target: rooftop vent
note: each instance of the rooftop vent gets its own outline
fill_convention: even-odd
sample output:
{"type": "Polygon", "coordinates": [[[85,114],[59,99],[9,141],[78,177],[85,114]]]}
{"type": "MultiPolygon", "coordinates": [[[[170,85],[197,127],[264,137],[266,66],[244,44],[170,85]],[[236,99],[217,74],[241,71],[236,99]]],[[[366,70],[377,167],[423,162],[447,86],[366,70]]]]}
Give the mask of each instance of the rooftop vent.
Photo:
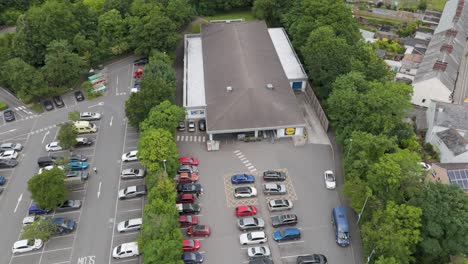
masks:
{"type": "Polygon", "coordinates": [[[453,46],[449,44],[443,44],[440,49],[441,52],[446,51],[448,53],[452,53],[453,49],[453,46]]]}
{"type": "Polygon", "coordinates": [[[458,32],[458,31],[454,29],[450,29],[446,31],[445,35],[448,37],[453,36],[451,37],[456,37],[458,32]]]}
{"type": "Polygon", "coordinates": [[[268,89],[273,89],[274,87],[274,85],[272,84],[267,84],[266,87],[268,89]]]}
{"type": "Polygon", "coordinates": [[[227,86],[226,89],[227,92],[232,92],[233,90],[232,86],[227,86]]]}
{"type": "Polygon", "coordinates": [[[434,71],[435,70],[445,71],[447,66],[447,62],[437,61],[436,62],[433,67],[434,71]]]}
{"type": "Polygon", "coordinates": [[[439,107],[438,110],[438,112],[443,112],[444,110],[444,108],[443,107],[439,107]]]}

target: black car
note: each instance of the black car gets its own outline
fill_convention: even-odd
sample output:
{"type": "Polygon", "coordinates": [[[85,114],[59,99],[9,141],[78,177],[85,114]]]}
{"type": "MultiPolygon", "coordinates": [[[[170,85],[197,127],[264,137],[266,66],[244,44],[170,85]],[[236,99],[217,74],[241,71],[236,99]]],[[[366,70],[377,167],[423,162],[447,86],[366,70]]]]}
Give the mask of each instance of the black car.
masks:
{"type": "Polygon", "coordinates": [[[52,165],[57,165],[55,164],[59,163],[65,159],[63,157],[49,156],[45,156],[38,158],[37,162],[39,167],[44,167],[52,165]]]}
{"type": "Polygon", "coordinates": [[[202,119],[198,121],[198,126],[200,131],[205,131],[206,129],[206,120],[204,119],[202,119]]]}
{"type": "Polygon", "coordinates": [[[53,96],[53,102],[55,103],[56,107],[60,108],[65,106],[63,101],[61,97],[62,96],[53,96]]]}
{"type": "Polygon", "coordinates": [[[43,107],[44,105],[45,110],[50,111],[54,109],[54,107],[51,101],[49,100],[47,100],[43,102],[43,107]]]}
{"type": "Polygon", "coordinates": [[[179,121],[179,123],[177,129],[179,131],[185,131],[185,121],[179,121]]]}
{"type": "Polygon", "coordinates": [[[201,184],[191,183],[181,183],[177,185],[177,192],[180,193],[192,193],[199,194],[203,192],[203,188],[202,188],[201,184]]]}
{"type": "Polygon", "coordinates": [[[134,61],[134,65],[144,65],[148,63],[148,58],[141,58],[139,59],[138,59],[134,61]]]}
{"type": "Polygon", "coordinates": [[[180,215],[182,215],[191,214],[191,215],[200,213],[201,209],[199,205],[197,204],[177,204],[177,208],[180,215]]]}
{"type": "Polygon", "coordinates": [[[6,122],[10,122],[15,120],[15,116],[14,112],[10,109],[8,109],[3,112],[4,118],[6,122]]]}
{"type": "Polygon", "coordinates": [[[83,93],[80,91],[75,91],[74,95],[77,101],[83,101],[85,99],[83,93]]]}
{"type": "Polygon", "coordinates": [[[273,264],[273,261],[268,257],[263,257],[259,258],[255,258],[250,260],[249,263],[250,264],[273,264]]]}
{"type": "Polygon", "coordinates": [[[8,160],[0,160],[0,168],[12,168],[17,166],[18,165],[18,161],[14,160],[15,159],[10,159],[8,160]]]}
{"type": "Polygon", "coordinates": [[[293,214],[287,214],[283,215],[279,215],[273,216],[271,218],[271,223],[273,227],[276,227],[288,225],[296,225],[298,221],[297,215],[293,214]]]}
{"type": "Polygon", "coordinates": [[[296,260],[296,263],[299,264],[307,264],[311,263],[322,264],[327,264],[327,259],[324,255],[320,254],[312,254],[310,255],[298,256],[296,260]]]}
{"type": "Polygon", "coordinates": [[[284,172],[278,171],[268,170],[263,173],[263,179],[266,181],[282,181],[286,180],[286,175],[284,172]]]}
{"type": "Polygon", "coordinates": [[[83,162],[88,160],[89,159],[85,156],[80,154],[72,154],[69,159],[69,161],[79,161],[83,162]]]}

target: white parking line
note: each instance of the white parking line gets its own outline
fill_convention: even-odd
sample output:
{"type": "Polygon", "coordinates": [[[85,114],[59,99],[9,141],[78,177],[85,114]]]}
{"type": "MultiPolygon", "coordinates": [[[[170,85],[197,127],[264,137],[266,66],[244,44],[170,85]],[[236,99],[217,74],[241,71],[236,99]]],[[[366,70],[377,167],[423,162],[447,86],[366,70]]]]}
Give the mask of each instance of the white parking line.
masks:
{"type": "Polygon", "coordinates": [[[140,232],[138,231],[135,231],[131,232],[119,233],[116,235],[114,235],[115,238],[120,237],[132,235],[138,234],[140,232]]]}
{"type": "Polygon", "coordinates": [[[245,158],[245,155],[242,154],[237,157],[240,158],[242,161],[242,158],[245,158]]]}
{"type": "Polygon", "coordinates": [[[69,261],[65,261],[61,262],[53,263],[54,264],[59,264],[72,263],[69,261]]]}
{"type": "MultiPolygon", "coordinates": [[[[132,257],[132,258],[124,260],[116,261],[113,262],[116,263],[124,263],[132,261],[134,261],[139,258],[135,257],[132,257]]],[[[110,264],[110,261],[109,262],[110,264]]]]}
{"type": "Polygon", "coordinates": [[[69,250],[73,248],[71,247],[66,247],[68,248],[64,248],[52,250],[43,251],[39,252],[35,252],[29,253],[19,255],[15,255],[11,258],[16,258],[21,257],[35,255],[44,253],[55,252],[65,250],[69,250]]]}
{"type": "Polygon", "coordinates": [[[56,239],[61,238],[72,237],[76,234],[69,234],[71,235],[60,236],[62,235],[54,236],[50,237],[50,239],[56,239]]]}
{"type": "Polygon", "coordinates": [[[300,243],[304,243],[305,241],[300,240],[302,241],[298,241],[284,242],[279,242],[278,245],[284,245],[291,244],[300,243]]]}
{"type": "Polygon", "coordinates": [[[181,136],[177,135],[176,140],[177,141],[179,141],[180,137],[181,136]]]}
{"type": "Polygon", "coordinates": [[[143,209],[130,209],[132,210],[119,211],[119,213],[125,213],[137,211],[141,211],[143,209]]]}
{"type": "Polygon", "coordinates": [[[243,164],[249,163],[249,160],[245,160],[241,162],[245,163],[243,164]]]}
{"type": "Polygon", "coordinates": [[[234,153],[236,153],[240,152],[240,150],[235,150],[234,153]]]}

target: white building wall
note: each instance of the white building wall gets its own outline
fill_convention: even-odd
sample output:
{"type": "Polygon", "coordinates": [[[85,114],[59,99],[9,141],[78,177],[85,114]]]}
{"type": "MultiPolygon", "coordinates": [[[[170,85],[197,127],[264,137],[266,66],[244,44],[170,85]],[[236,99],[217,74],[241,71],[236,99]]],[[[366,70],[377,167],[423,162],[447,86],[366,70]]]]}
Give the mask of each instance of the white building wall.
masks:
{"type": "Polygon", "coordinates": [[[294,127],[294,134],[288,134],[291,132],[286,133],[287,130],[291,128],[283,128],[277,129],[277,136],[278,138],[285,137],[290,137],[294,136],[303,135],[303,127],[294,127]]]}
{"type": "Polygon", "coordinates": [[[440,101],[442,102],[451,103],[450,97],[451,91],[437,78],[427,80],[416,83],[413,83],[413,94],[411,100],[413,104],[425,107],[428,107],[432,99],[433,100],[440,101]]]}
{"type": "Polygon", "coordinates": [[[432,145],[433,145],[440,155],[441,163],[467,163],[468,161],[468,151],[456,156],[449,150],[442,140],[438,137],[436,133],[447,130],[449,128],[439,126],[435,126],[431,129],[433,130],[428,130],[428,133],[426,135],[426,140],[424,140],[432,145]]]}

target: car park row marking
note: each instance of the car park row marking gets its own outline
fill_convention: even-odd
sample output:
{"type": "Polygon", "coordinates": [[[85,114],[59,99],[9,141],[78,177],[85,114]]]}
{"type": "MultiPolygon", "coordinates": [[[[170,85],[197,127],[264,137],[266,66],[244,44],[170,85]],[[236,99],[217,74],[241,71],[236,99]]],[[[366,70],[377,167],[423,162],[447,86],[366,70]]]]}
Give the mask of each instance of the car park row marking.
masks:
{"type": "Polygon", "coordinates": [[[204,142],[206,141],[206,137],[204,136],[191,136],[177,135],[176,140],[176,141],[181,142],[204,142]]]}
{"type": "Polygon", "coordinates": [[[245,156],[240,150],[235,150],[234,153],[247,168],[247,169],[252,173],[258,170],[252,164],[245,156]]]}

